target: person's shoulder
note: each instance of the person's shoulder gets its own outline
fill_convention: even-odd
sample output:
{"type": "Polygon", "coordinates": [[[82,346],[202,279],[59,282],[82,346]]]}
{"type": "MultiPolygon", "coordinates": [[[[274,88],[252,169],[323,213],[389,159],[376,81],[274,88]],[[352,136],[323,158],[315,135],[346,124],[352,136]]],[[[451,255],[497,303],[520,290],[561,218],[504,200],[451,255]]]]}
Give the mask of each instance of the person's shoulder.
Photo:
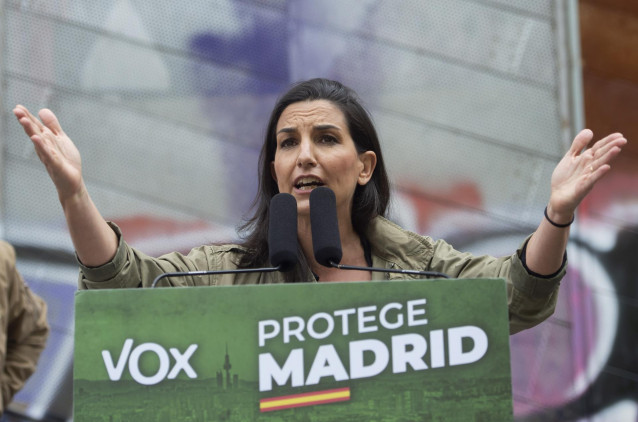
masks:
{"type": "Polygon", "coordinates": [[[15,261],[15,250],[13,246],[7,242],[3,240],[0,240],[0,260],[12,262],[15,261]]]}
{"type": "Polygon", "coordinates": [[[233,243],[227,243],[225,244],[212,244],[203,246],[195,249],[189,254],[191,259],[196,260],[203,258],[206,260],[208,269],[228,269],[237,268],[245,255],[250,251],[247,248],[241,245],[233,243]]]}
{"type": "Polygon", "coordinates": [[[232,243],[222,243],[218,244],[213,244],[203,245],[192,249],[188,255],[191,257],[204,255],[210,257],[216,256],[222,259],[226,257],[231,257],[233,258],[241,256],[248,253],[248,249],[240,244],[232,243]]]}
{"type": "Polygon", "coordinates": [[[377,250],[390,255],[403,256],[431,254],[434,247],[434,243],[433,239],[427,236],[423,236],[405,229],[393,222],[381,216],[374,218],[371,222],[367,233],[368,239],[373,246],[377,246],[377,250]]]}
{"type": "Polygon", "coordinates": [[[244,254],[248,252],[247,248],[239,244],[231,243],[225,243],[223,244],[217,244],[207,245],[203,247],[206,248],[212,253],[217,254],[226,254],[230,253],[235,254],[244,254]]]}

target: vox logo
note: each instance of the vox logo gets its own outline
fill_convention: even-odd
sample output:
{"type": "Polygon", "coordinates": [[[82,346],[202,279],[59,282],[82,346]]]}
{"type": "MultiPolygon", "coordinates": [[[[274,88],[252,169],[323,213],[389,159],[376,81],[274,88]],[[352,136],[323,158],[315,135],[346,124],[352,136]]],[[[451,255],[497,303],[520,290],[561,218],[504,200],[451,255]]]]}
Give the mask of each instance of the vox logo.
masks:
{"type": "Polygon", "coordinates": [[[145,385],[154,385],[166,379],[175,379],[180,372],[183,370],[190,379],[197,378],[197,374],[190,365],[189,360],[197,348],[198,344],[192,344],[182,353],[176,348],[170,348],[169,350],[175,361],[174,365],[170,369],[171,361],[165,348],[156,343],[149,342],[140,344],[133,348],[133,339],[126,339],[116,364],[108,350],[102,350],[102,356],[110,381],[119,381],[127,364],[130,375],[137,383],[145,385]],[[159,366],[156,373],[151,375],[146,375],[141,372],[140,367],[140,358],[145,353],[154,353],[159,359],[159,366]]]}

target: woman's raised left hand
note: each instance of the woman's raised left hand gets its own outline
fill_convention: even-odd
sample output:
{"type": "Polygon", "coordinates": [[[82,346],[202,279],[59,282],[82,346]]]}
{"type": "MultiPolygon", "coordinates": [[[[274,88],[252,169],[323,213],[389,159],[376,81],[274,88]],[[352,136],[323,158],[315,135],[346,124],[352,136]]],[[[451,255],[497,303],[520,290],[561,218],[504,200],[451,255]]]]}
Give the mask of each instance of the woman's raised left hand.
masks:
{"type": "Polygon", "coordinates": [[[620,152],[627,141],[621,133],[613,133],[597,141],[591,147],[586,148],[593,138],[593,131],[584,128],[575,138],[569,150],[557,165],[552,175],[551,182],[551,193],[548,208],[548,212],[553,221],[568,222],[572,217],[577,207],[595,185],[611,168],[610,163],[620,152]]]}

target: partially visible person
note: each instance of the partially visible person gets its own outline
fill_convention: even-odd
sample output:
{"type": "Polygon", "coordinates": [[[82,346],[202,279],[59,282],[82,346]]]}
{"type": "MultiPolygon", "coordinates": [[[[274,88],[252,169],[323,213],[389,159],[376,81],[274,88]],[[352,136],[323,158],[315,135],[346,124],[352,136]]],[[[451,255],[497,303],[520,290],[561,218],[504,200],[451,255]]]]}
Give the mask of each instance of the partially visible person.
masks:
{"type": "Polygon", "coordinates": [[[16,256],[14,248],[4,241],[0,241],[0,364],[1,368],[0,377],[1,394],[0,399],[0,416],[4,412],[14,396],[24,385],[28,378],[34,373],[41,353],[45,346],[49,331],[46,315],[47,311],[46,303],[29,289],[16,268],[16,256]]]}

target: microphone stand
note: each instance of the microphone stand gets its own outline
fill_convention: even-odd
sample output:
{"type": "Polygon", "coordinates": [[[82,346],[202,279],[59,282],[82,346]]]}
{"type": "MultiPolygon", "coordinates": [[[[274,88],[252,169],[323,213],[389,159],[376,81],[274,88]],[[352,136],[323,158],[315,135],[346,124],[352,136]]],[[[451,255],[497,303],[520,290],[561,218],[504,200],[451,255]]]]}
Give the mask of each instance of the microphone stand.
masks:
{"type": "Polygon", "coordinates": [[[297,248],[297,206],[296,201],[292,195],[284,193],[280,193],[271,198],[268,239],[270,264],[278,264],[273,267],[246,269],[218,270],[208,270],[166,273],[161,274],[155,278],[150,287],[154,289],[162,278],[185,276],[195,276],[219,274],[230,274],[283,271],[283,272],[291,270],[298,263],[297,248]]]}
{"type": "Polygon", "coordinates": [[[218,270],[204,270],[200,271],[180,272],[165,273],[161,274],[155,278],[150,288],[155,288],[157,284],[162,278],[184,276],[196,276],[218,274],[244,273],[265,272],[271,272],[278,271],[283,267],[280,265],[276,267],[257,268],[251,269],[218,270]]]}
{"type": "Polygon", "coordinates": [[[386,269],[371,267],[354,266],[335,263],[334,261],[330,260],[329,261],[330,266],[340,269],[349,270],[358,270],[378,272],[399,273],[403,274],[416,275],[420,275],[428,277],[449,278],[449,276],[443,273],[432,271],[422,271],[402,269],[386,269]]]}

